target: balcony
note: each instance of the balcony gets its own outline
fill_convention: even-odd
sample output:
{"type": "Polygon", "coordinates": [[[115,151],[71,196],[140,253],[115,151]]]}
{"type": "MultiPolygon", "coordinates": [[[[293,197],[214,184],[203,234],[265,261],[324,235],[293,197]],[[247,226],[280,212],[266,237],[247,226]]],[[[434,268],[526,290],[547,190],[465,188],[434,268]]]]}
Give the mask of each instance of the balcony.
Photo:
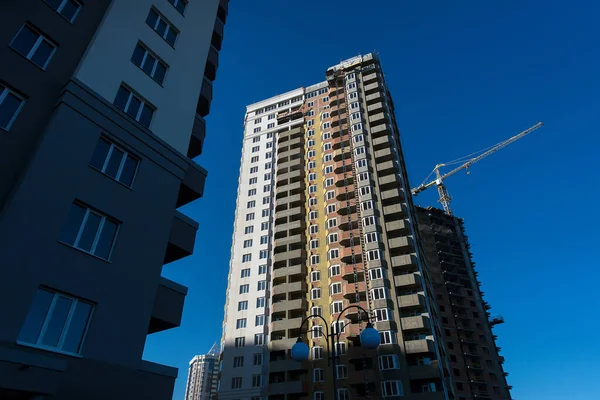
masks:
{"type": "Polygon", "coordinates": [[[296,292],[307,292],[307,285],[305,281],[300,282],[296,282],[280,284],[273,287],[273,295],[283,294],[287,293],[296,292]]]}
{"type": "Polygon", "coordinates": [[[384,215],[388,216],[393,216],[402,217],[406,215],[406,209],[404,205],[402,204],[392,204],[394,205],[384,206],[383,211],[384,215]]]}
{"type": "Polygon", "coordinates": [[[171,228],[164,260],[164,265],[190,255],[193,253],[196,234],[198,227],[198,223],[185,215],[178,211],[175,211],[171,228]]]}
{"type": "Polygon", "coordinates": [[[306,299],[297,299],[295,300],[289,300],[277,302],[272,304],[272,313],[291,311],[289,310],[307,310],[307,303],[306,299]]]}
{"type": "Polygon", "coordinates": [[[222,21],[221,21],[217,18],[214,25],[211,43],[218,51],[220,51],[222,47],[222,43],[224,35],[224,26],[222,21]]]}
{"type": "Polygon", "coordinates": [[[396,238],[392,238],[388,240],[388,244],[391,252],[392,249],[396,250],[409,251],[413,248],[411,238],[406,236],[396,238]]]}
{"type": "Polygon", "coordinates": [[[68,360],[48,355],[44,355],[37,352],[32,352],[19,349],[13,349],[6,347],[0,347],[0,398],[5,399],[32,399],[37,397],[53,396],[56,392],[61,382],[62,374],[67,368],[68,360]]]}
{"type": "Polygon", "coordinates": [[[207,175],[207,171],[195,162],[190,161],[183,180],[180,185],[176,206],[178,208],[196,200],[203,196],[203,192],[207,175]]]}
{"type": "Polygon", "coordinates": [[[187,157],[192,158],[199,156],[202,152],[204,139],[206,134],[206,127],[205,120],[199,114],[195,114],[194,125],[193,123],[192,134],[190,138],[190,142],[188,146],[187,157]]]}
{"type": "Polygon", "coordinates": [[[373,82],[375,83],[368,84],[364,86],[365,93],[368,95],[377,91],[380,90],[380,86],[378,82],[373,82]]]}
{"type": "Polygon", "coordinates": [[[422,307],[425,305],[424,299],[423,295],[419,294],[412,294],[408,295],[404,295],[398,296],[399,304],[400,308],[422,307]]]}
{"type": "Polygon", "coordinates": [[[284,395],[308,393],[309,391],[309,386],[308,381],[304,382],[300,380],[296,381],[290,381],[278,383],[270,383],[268,387],[268,392],[269,396],[276,395],[284,395]]]}
{"type": "Polygon", "coordinates": [[[403,200],[404,198],[403,192],[399,189],[397,188],[393,188],[395,189],[385,190],[381,192],[381,198],[384,202],[385,200],[398,202],[403,200]]]}
{"type": "Polygon", "coordinates": [[[302,322],[303,318],[292,318],[288,319],[284,319],[277,321],[271,321],[271,332],[282,331],[287,331],[291,329],[299,329],[302,322]]]}
{"type": "Polygon", "coordinates": [[[286,360],[269,361],[269,372],[278,372],[291,371],[302,370],[307,369],[308,362],[304,363],[296,361],[292,359],[284,359],[286,360]]]}
{"type": "Polygon", "coordinates": [[[439,363],[437,360],[432,360],[431,364],[425,365],[415,365],[409,367],[409,379],[430,379],[439,377],[440,374],[439,363]]]}
{"type": "Polygon", "coordinates": [[[276,263],[282,261],[297,259],[299,258],[304,259],[306,258],[306,250],[304,249],[298,249],[294,250],[290,250],[286,252],[282,252],[280,253],[274,254],[273,259],[273,263],[276,263]]]}
{"type": "Polygon", "coordinates": [[[278,351],[283,350],[287,352],[287,351],[291,349],[293,345],[297,342],[297,338],[295,336],[294,338],[276,339],[272,339],[270,343],[269,343],[271,352],[272,351],[278,351]]]}
{"type": "Polygon", "coordinates": [[[405,347],[407,355],[408,354],[429,353],[434,352],[434,344],[433,340],[429,339],[422,339],[420,340],[409,340],[405,342],[405,347]]]}
{"type": "Polygon", "coordinates": [[[197,106],[197,112],[202,118],[209,114],[211,101],[213,96],[213,89],[211,81],[205,77],[202,84],[201,89],[200,95],[197,106]]]}
{"type": "Polygon", "coordinates": [[[417,260],[415,256],[411,254],[405,254],[407,255],[403,255],[392,257],[391,260],[391,264],[393,268],[396,267],[413,267],[417,265],[417,260]]]}
{"type": "Polygon", "coordinates": [[[148,334],[162,331],[180,326],[181,322],[185,298],[188,291],[187,287],[181,285],[168,279],[161,277],[159,283],[151,316],[150,324],[148,328],[148,334]]]}
{"type": "Polygon", "coordinates": [[[420,286],[421,282],[421,278],[419,273],[412,273],[399,275],[394,276],[394,283],[396,287],[400,287],[404,289],[406,288],[420,286]]]}
{"type": "Polygon", "coordinates": [[[391,125],[388,123],[384,123],[377,126],[371,128],[371,135],[374,139],[375,138],[390,134],[392,132],[391,125]]]}
{"type": "Polygon", "coordinates": [[[219,51],[212,45],[210,46],[204,73],[207,78],[212,81],[215,81],[219,62],[219,51]]]}
{"type": "Polygon", "coordinates": [[[429,327],[429,322],[428,317],[422,316],[417,316],[405,317],[401,318],[402,330],[407,331],[409,330],[424,329],[429,327]]]}
{"type": "Polygon", "coordinates": [[[424,392],[416,393],[412,394],[414,400],[443,400],[447,399],[443,391],[437,391],[435,392],[424,392]]]}

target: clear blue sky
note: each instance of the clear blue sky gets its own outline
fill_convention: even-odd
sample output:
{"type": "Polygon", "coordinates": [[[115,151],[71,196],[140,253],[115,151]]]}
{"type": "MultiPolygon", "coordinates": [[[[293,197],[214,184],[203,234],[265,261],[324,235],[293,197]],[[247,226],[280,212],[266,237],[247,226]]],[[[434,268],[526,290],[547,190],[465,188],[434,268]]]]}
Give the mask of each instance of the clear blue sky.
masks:
{"type": "MultiPolygon", "coordinates": [[[[506,323],[496,328],[515,399],[598,399],[596,386],[600,374],[598,338],[600,329],[598,286],[600,280],[598,202],[600,195],[597,167],[600,126],[600,54],[598,50],[600,3],[594,1],[524,0],[480,1],[413,0],[368,2],[355,0],[255,1],[233,0],[230,8],[203,154],[196,160],[210,171],[203,198],[182,210],[200,223],[194,255],[164,268],[163,275],[189,287],[182,327],[149,336],[144,358],[180,368],[174,399],[183,400],[188,360],[196,354],[204,353],[220,338],[242,141],[244,105],[290,90],[324,80],[324,69],[346,58],[376,50],[380,55],[388,84],[394,97],[411,184],[415,187],[427,176],[435,164],[448,161],[496,143],[542,120],[546,126],[471,168],[471,175],[459,174],[447,181],[456,214],[464,218],[486,299],[492,304],[492,313],[504,315],[506,323]]],[[[434,188],[416,198],[417,205],[435,205],[436,198],[434,188]]]]}

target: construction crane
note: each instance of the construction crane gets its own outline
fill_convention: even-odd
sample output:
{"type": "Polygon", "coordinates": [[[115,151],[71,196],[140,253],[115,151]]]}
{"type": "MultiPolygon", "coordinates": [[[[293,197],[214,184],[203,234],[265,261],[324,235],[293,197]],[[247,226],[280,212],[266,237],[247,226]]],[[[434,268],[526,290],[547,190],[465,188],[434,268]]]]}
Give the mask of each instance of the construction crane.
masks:
{"type": "Polygon", "coordinates": [[[492,154],[501,149],[540,128],[544,123],[538,122],[537,124],[518,134],[504,141],[475,153],[465,156],[451,162],[436,165],[434,169],[424,181],[421,185],[411,190],[412,194],[416,195],[426,189],[435,185],[437,186],[439,197],[439,201],[448,215],[452,215],[450,204],[451,198],[444,183],[444,180],[462,170],[467,169],[473,164],[492,154]],[[464,162],[463,164],[444,174],[440,173],[440,168],[446,166],[459,163],[464,162]],[[429,182],[425,183],[434,172],[437,178],[429,182]],[[478,153],[482,153],[477,156],[473,156],[478,153]]]}

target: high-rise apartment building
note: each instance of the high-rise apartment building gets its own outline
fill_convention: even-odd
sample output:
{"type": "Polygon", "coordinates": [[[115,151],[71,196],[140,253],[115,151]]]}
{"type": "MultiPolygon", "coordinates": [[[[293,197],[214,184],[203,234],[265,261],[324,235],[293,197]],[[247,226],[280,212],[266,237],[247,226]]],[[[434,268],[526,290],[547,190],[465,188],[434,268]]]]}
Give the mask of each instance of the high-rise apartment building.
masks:
{"type": "Polygon", "coordinates": [[[185,400],[216,400],[217,396],[219,351],[219,346],[215,343],[211,348],[207,354],[195,356],[189,363],[188,378],[187,377],[185,400]]]}
{"type": "Polygon", "coordinates": [[[0,2],[0,234],[0,399],[46,398],[75,399],[171,399],[178,369],[141,360],[147,335],[179,326],[187,288],[161,276],[162,265],[192,254],[198,224],[176,209],[202,196],[206,171],[191,159],[201,153],[205,132],[204,116],[208,115],[229,0],[97,0],[21,0],[0,2]]]}
{"type": "Polygon", "coordinates": [[[426,208],[417,207],[420,234],[429,271],[432,280],[448,354],[454,388],[458,400],[477,399],[511,399],[510,390],[503,367],[504,358],[498,354],[500,349],[495,343],[496,336],[492,331],[492,327],[503,322],[503,317],[490,315],[490,305],[484,300],[473,262],[462,219],[447,214],[442,210],[430,207],[426,208]]]}
{"type": "Polygon", "coordinates": [[[341,338],[333,350],[340,355],[336,373],[339,399],[374,398],[443,399],[454,398],[446,347],[433,285],[421,248],[415,209],[412,202],[391,95],[387,89],[377,56],[369,54],[349,59],[326,70],[326,81],[247,106],[238,196],[221,346],[219,399],[307,399],[322,400],[330,397],[332,376],[328,362],[327,330],[341,330],[341,338]],[[354,308],[343,311],[348,305],[359,305],[369,310],[373,322],[381,337],[381,344],[375,352],[362,348],[358,337],[368,317],[354,308]],[[289,351],[301,334],[311,347],[310,361],[300,363],[290,359],[289,351]],[[303,318],[315,314],[326,318],[327,326],[319,319],[310,319],[307,334],[299,329],[303,318]]]}

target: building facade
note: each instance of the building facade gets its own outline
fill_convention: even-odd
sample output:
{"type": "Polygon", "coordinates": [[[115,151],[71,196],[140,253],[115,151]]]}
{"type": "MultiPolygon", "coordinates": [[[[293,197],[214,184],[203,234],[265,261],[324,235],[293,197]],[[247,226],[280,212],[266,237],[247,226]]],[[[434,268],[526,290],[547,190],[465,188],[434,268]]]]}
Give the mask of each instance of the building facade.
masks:
{"type": "Polygon", "coordinates": [[[225,0],[188,1],[184,0],[26,0],[1,2],[0,57],[0,269],[0,317],[0,398],[121,399],[143,398],[170,399],[178,369],[141,360],[147,335],[179,326],[187,288],[161,276],[162,266],[192,253],[198,224],[176,209],[201,197],[207,172],[191,159],[201,153],[205,132],[204,117],[208,114],[229,1],[225,0]]]}
{"type": "Polygon", "coordinates": [[[454,397],[448,358],[432,281],[423,254],[391,97],[377,55],[369,54],[346,60],[326,71],[326,81],[247,106],[238,195],[221,345],[219,399],[330,399],[331,377],[326,332],[339,331],[342,337],[332,350],[340,356],[336,373],[339,399],[372,398],[447,399],[454,397]],[[382,344],[373,352],[360,347],[359,336],[368,318],[379,331],[382,344]],[[311,348],[310,361],[301,363],[291,360],[289,351],[300,335],[311,348]],[[323,316],[328,325],[313,317],[301,328],[302,320],[309,315],[323,316]],[[356,308],[345,309],[352,305],[359,305],[369,311],[367,316],[356,308]]]}
{"type": "Polygon", "coordinates": [[[219,348],[216,343],[207,354],[195,356],[189,363],[188,378],[187,377],[185,400],[216,400],[217,396],[219,351],[219,348]]]}
{"type": "Polygon", "coordinates": [[[430,207],[426,208],[417,207],[417,211],[420,233],[429,270],[432,279],[448,353],[454,389],[458,400],[477,399],[511,399],[510,390],[503,367],[504,358],[499,355],[500,349],[495,342],[496,336],[492,331],[493,327],[505,321],[499,316],[492,316],[489,311],[491,307],[483,298],[484,292],[480,290],[481,283],[477,277],[462,219],[447,214],[442,210],[430,207]]]}

